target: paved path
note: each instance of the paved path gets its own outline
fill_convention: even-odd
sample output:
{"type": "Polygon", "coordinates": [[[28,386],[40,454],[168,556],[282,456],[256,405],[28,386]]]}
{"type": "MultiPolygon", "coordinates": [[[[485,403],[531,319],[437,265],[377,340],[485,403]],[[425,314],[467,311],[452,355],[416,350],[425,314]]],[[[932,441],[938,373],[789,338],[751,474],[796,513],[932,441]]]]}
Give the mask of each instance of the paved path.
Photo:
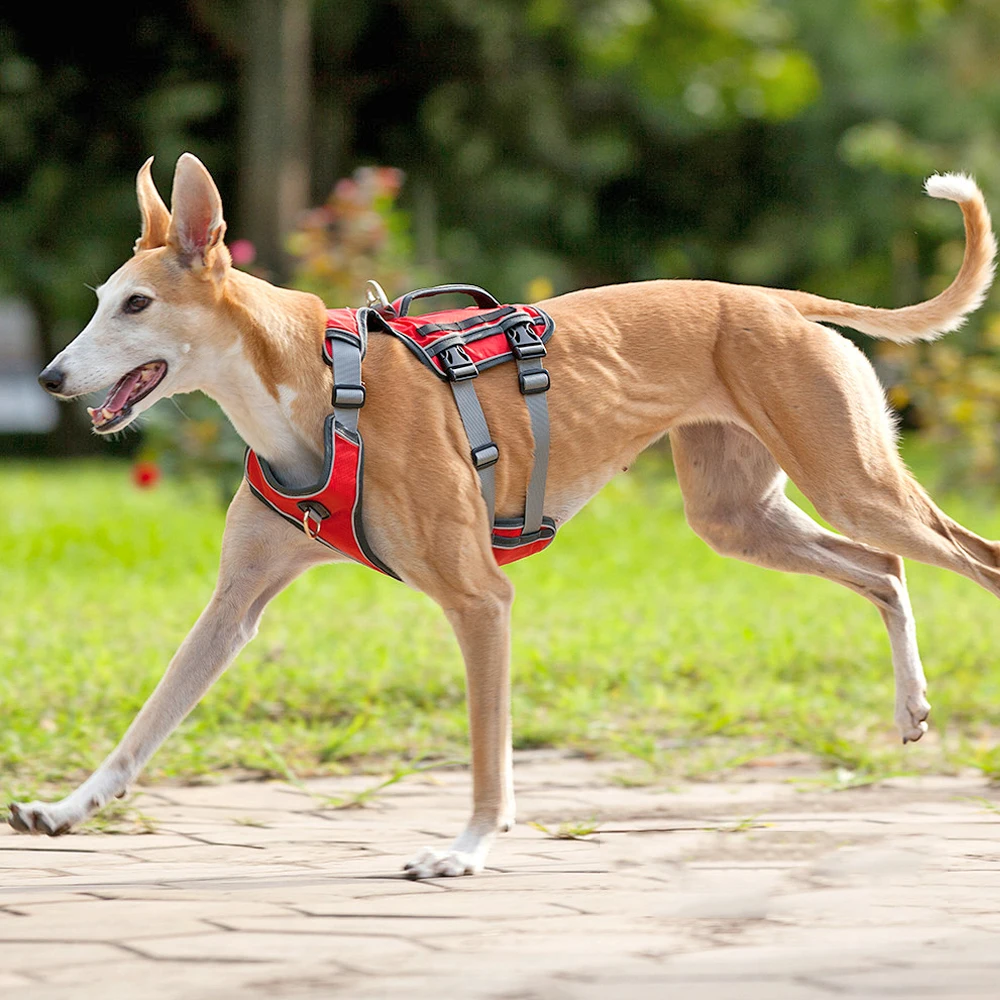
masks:
{"type": "Polygon", "coordinates": [[[0,832],[0,996],[43,998],[363,998],[539,1000],[629,1000],[635,998],[778,1000],[848,997],[996,998],[1000,993],[1000,817],[991,806],[1000,796],[976,779],[901,779],[873,787],[830,792],[784,780],[780,768],[759,768],[722,783],[689,784],[672,789],[626,788],[613,780],[617,766],[531,753],[517,763],[520,826],[497,843],[489,871],[480,877],[413,883],[398,877],[399,864],[417,847],[445,842],[463,821],[469,784],[464,771],[415,776],[388,789],[365,809],[325,811],[317,795],[343,796],[371,784],[371,779],[316,780],[306,791],[273,782],[148,788],[132,800],[155,832],[139,835],[84,834],[49,841],[0,832]],[[600,832],[583,840],[558,840],[523,822],[535,819],[553,831],[567,821],[593,819],[600,832]]]}

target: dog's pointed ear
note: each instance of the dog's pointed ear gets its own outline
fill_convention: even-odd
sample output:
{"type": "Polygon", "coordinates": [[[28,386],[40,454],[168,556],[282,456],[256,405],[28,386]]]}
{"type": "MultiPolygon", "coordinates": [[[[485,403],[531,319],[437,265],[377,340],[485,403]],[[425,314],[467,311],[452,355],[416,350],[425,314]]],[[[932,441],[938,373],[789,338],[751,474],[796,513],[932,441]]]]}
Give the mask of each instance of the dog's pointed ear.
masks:
{"type": "Polygon", "coordinates": [[[139,170],[136,180],[136,190],[141,216],[141,234],[134,247],[134,253],[144,250],[156,249],[165,245],[170,221],[170,215],[154,184],[151,173],[153,158],[151,155],[139,170]]]}
{"type": "Polygon", "coordinates": [[[171,213],[166,242],[177,254],[184,265],[195,270],[226,268],[230,261],[223,242],[226,226],[223,216],[222,201],[212,177],[198,158],[185,152],[178,160],[175,170],[171,200],[171,213]]]}

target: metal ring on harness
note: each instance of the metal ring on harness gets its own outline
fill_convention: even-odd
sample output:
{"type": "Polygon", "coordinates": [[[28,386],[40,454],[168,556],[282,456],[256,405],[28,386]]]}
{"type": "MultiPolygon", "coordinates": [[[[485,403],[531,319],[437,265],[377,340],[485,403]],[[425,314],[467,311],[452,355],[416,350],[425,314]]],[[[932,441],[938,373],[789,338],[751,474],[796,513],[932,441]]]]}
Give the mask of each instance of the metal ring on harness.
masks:
{"type": "Polygon", "coordinates": [[[394,316],[394,311],[385,291],[379,283],[373,279],[366,281],[365,290],[365,297],[367,306],[374,309],[378,312],[394,316]]]}
{"type": "Polygon", "coordinates": [[[322,519],[310,509],[307,508],[303,510],[303,516],[302,521],[303,525],[303,529],[308,536],[314,540],[319,536],[322,519]],[[314,532],[310,526],[312,524],[311,517],[315,520],[316,530],[314,532]]]}

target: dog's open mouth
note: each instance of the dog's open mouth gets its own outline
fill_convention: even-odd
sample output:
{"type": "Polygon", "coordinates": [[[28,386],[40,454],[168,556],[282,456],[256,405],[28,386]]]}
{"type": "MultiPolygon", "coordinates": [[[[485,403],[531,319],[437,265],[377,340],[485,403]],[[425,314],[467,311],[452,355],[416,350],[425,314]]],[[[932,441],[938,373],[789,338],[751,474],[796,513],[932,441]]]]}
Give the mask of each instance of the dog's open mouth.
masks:
{"type": "Polygon", "coordinates": [[[111,389],[102,405],[98,407],[88,407],[94,430],[104,433],[122,424],[131,416],[133,405],[145,397],[162,381],[167,371],[167,363],[161,359],[136,367],[123,376],[111,389]]]}

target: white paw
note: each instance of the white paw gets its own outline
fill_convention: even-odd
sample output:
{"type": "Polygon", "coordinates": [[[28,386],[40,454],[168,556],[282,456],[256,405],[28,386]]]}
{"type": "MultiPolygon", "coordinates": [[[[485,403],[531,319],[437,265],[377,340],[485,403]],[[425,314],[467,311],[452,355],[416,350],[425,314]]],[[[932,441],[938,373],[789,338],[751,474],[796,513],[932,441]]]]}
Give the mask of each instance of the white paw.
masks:
{"type": "Polygon", "coordinates": [[[452,877],[479,873],[483,867],[482,861],[473,854],[452,849],[439,851],[425,848],[404,865],[404,869],[410,879],[422,879],[444,877],[452,877]]]}
{"type": "Polygon", "coordinates": [[[905,701],[897,705],[895,719],[901,733],[904,744],[918,741],[928,730],[927,720],[931,707],[923,693],[917,693],[908,696],[905,701]]]}
{"type": "Polygon", "coordinates": [[[29,803],[11,803],[9,808],[8,823],[17,832],[39,835],[57,836],[66,833],[79,819],[59,804],[49,804],[38,802],[29,803]]]}

